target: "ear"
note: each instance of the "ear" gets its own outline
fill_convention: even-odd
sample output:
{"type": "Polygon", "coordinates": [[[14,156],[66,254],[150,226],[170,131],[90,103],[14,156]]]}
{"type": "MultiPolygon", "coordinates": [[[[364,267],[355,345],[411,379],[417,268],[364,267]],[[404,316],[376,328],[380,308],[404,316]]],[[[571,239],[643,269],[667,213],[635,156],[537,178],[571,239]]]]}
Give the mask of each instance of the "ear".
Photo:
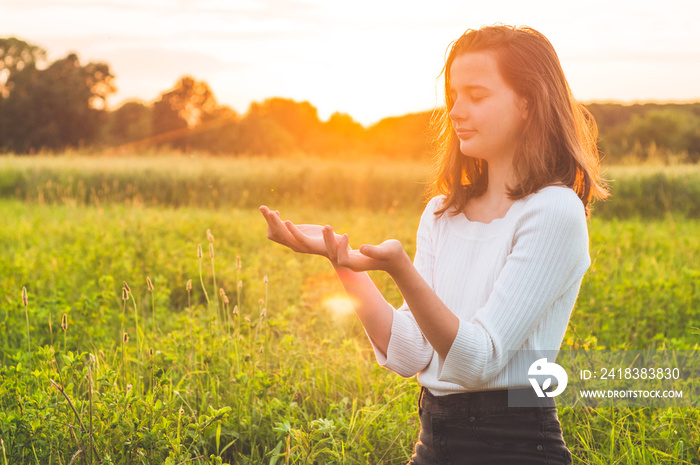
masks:
{"type": "Polygon", "coordinates": [[[522,120],[526,120],[529,114],[529,107],[528,100],[524,98],[520,98],[519,106],[521,114],[522,120]]]}

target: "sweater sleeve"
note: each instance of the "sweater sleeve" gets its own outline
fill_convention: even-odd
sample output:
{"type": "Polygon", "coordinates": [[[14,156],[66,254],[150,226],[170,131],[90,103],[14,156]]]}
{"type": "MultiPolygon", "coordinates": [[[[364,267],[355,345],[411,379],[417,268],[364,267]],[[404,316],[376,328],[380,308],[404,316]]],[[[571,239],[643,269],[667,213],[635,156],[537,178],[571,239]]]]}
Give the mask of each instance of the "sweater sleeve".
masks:
{"type": "MultiPolygon", "coordinates": [[[[374,345],[375,355],[378,363],[404,377],[411,377],[424,369],[430,362],[433,356],[434,350],[423,334],[405,301],[394,313],[390,339],[386,355],[374,345]]],[[[433,288],[433,271],[435,260],[435,252],[433,248],[435,231],[434,226],[435,212],[439,207],[441,197],[434,197],[428,203],[421,217],[417,233],[416,252],[414,259],[414,265],[416,269],[430,287],[433,288]]]]}
{"type": "Polygon", "coordinates": [[[458,332],[448,354],[438,363],[438,379],[472,389],[487,383],[504,369],[513,353],[508,351],[519,349],[549,313],[556,311],[571,311],[584,273],[590,264],[587,227],[583,205],[573,191],[562,196],[560,191],[551,191],[526,211],[520,219],[514,236],[512,249],[486,303],[469,322],[460,318],[458,332]]]}

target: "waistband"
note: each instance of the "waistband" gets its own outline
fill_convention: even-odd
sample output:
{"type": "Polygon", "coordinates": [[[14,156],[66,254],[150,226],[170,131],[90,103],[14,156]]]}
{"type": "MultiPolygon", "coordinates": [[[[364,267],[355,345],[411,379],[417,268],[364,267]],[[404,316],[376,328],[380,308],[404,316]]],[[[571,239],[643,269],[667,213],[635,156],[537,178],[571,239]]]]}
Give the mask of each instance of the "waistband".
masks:
{"type": "Polygon", "coordinates": [[[442,410],[465,411],[502,409],[533,408],[556,408],[556,401],[550,397],[539,398],[532,388],[523,388],[503,390],[467,392],[442,396],[435,396],[426,387],[421,387],[419,406],[423,409],[426,403],[442,410]]]}

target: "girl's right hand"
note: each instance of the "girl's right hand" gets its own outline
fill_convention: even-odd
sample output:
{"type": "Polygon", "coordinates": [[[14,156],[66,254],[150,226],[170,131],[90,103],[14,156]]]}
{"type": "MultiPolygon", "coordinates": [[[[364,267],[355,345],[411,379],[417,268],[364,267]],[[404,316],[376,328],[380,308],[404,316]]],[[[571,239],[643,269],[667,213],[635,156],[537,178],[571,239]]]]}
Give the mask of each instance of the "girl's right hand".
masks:
{"type": "MultiPolygon", "coordinates": [[[[264,205],[259,208],[267,222],[268,226],[267,235],[268,239],[288,247],[295,252],[313,254],[322,256],[329,258],[327,247],[323,234],[323,226],[306,224],[296,225],[289,220],[281,221],[278,211],[272,211],[264,205]]],[[[336,234],[338,241],[340,236],[336,234]]]]}
{"type": "Polygon", "coordinates": [[[353,250],[349,245],[349,239],[347,233],[340,236],[334,232],[331,226],[325,226],[322,230],[330,259],[333,263],[356,272],[375,270],[387,271],[392,277],[412,266],[412,262],[398,240],[394,239],[387,240],[378,245],[362,245],[359,250],[353,250]]]}

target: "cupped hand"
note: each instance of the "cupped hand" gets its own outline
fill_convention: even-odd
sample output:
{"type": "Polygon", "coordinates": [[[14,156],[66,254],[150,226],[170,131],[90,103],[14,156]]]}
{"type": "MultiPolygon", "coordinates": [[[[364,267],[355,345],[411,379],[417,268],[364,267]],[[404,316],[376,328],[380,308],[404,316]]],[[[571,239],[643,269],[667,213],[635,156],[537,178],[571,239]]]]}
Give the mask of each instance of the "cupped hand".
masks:
{"type": "MultiPolygon", "coordinates": [[[[288,220],[282,222],[278,211],[271,211],[268,207],[263,205],[260,209],[268,225],[267,235],[268,239],[288,247],[295,252],[319,255],[329,258],[324,236],[323,233],[323,226],[318,225],[306,224],[296,225],[288,220]]],[[[336,241],[341,237],[337,235],[336,241]]]]}
{"type": "Polygon", "coordinates": [[[329,258],[340,266],[346,267],[354,271],[362,271],[379,270],[388,272],[392,274],[400,271],[402,266],[411,263],[400,242],[395,239],[389,239],[378,245],[363,245],[357,250],[353,250],[349,245],[349,238],[347,234],[338,237],[329,226],[324,226],[323,233],[329,258]]]}

